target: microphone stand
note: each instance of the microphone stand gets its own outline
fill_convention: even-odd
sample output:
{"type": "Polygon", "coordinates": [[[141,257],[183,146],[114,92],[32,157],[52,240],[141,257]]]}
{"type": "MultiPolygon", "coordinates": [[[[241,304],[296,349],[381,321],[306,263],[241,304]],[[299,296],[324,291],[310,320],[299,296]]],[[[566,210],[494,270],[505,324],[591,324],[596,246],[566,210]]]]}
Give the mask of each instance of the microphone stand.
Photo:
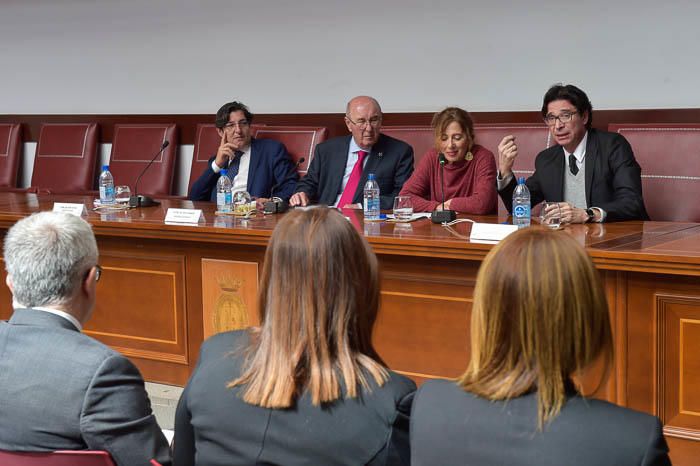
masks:
{"type": "MultiPolygon", "coordinates": [[[[283,183],[279,183],[272,187],[271,192],[271,200],[264,203],[263,210],[264,214],[268,214],[283,213],[288,210],[288,202],[280,198],[275,199],[273,195],[275,190],[283,183]]],[[[295,171],[296,171],[301,164],[306,160],[303,156],[295,163],[292,170],[287,174],[290,175],[295,171]]],[[[286,180],[289,176],[284,179],[286,180]]]]}
{"type": "Polygon", "coordinates": [[[135,185],[134,195],[130,196],[129,201],[129,207],[133,208],[136,207],[149,207],[159,205],[161,203],[148,196],[142,195],[138,195],[138,185],[142,177],[155,160],[163,151],[163,150],[169,146],[169,141],[165,140],[158,151],[143,170],[137,178],[135,185]]]}
{"type": "Polygon", "coordinates": [[[445,210],[444,207],[445,200],[444,171],[444,166],[446,162],[446,159],[443,153],[439,153],[440,175],[441,180],[442,196],[442,200],[443,210],[434,210],[431,214],[431,221],[436,224],[441,224],[450,222],[456,220],[456,212],[453,210],[445,210]]]}

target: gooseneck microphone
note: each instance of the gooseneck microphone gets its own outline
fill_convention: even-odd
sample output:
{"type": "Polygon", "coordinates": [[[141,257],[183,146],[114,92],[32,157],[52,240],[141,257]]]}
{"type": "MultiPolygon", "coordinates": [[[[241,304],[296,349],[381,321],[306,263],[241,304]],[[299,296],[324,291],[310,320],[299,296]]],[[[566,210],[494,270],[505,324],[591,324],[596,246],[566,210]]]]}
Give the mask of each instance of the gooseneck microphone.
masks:
{"type": "Polygon", "coordinates": [[[154,156],[140,174],[137,179],[135,184],[134,195],[130,196],[129,201],[129,207],[148,207],[158,205],[161,203],[156,201],[150,197],[142,195],[138,195],[138,186],[142,177],[155,160],[163,151],[163,150],[169,146],[169,140],[164,140],[159,149],[154,156]]]}
{"type": "Polygon", "coordinates": [[[289,176],[292,175],[305,160],[302,156],[294,165],[292,169],[288,173],[284,180],[280,183],[274,185],[271,189],[271,196],[269,201],[265,202],[263,207],[263,211],[265,214],[284,213],[288,208],[288,202],[278,197],[274,197],[274,193],[289,176]]]}
{"type": "Polygon", "coordinates": [[[440,224],[450,222],[456,219],[456,212],[453,210],[444,210],[445,197],[444,174],[444,166],[446,163],[446,159],[444,153],[439,153],[438,158],[440,166],[440,173],[442,196],[442,200],[443,210],[434,210],[431,214],[431,220],[433,223],[440,224]]]}

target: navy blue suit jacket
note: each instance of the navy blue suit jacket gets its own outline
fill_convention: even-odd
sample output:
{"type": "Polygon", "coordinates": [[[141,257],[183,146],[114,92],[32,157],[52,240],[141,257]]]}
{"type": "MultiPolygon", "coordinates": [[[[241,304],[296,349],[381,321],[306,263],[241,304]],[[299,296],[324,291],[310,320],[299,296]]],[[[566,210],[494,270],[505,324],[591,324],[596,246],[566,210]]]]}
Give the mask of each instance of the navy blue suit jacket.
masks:
{"type": "MultiPolygon", "coordinates": [[[[363,203],[363,189],[369,173],[373,173],[380,188],[380,201],[381,209],[392,209],[394,197],[398,195],[403,185],[413,172],[413,150],[411,146],[404,142],[385,135],[381,134],[377,142],[372,148],[365,166],[359,183],[351,203],[363,203]]],[[[333,205],[340,191],[347,162],[351,136],[344,136],[331,139],[316,146],[315,152],[307,173],[299,182],[297,186],[297,192],[304,192],[308,195],[310,203],[333,205]]]]}
{"type": "MultiPolygon", "coordinates": [[[[269,198],[272,194],[285,200],[289,199],[294,192],[298,178],[296,170],[284,145],[277,141],[268,139],[252,139],[249,170],[247,184],[247,191],[253,198],[269,198]],[[271,193],[273,186],[275,192],[271,193]]],[[[210,165],[215,158],[214,155],[208,162],[207,168],[192,186],[189,197],[192,201],[216,201],[216,185],[221,173],[214,173],[210,165]]]]}

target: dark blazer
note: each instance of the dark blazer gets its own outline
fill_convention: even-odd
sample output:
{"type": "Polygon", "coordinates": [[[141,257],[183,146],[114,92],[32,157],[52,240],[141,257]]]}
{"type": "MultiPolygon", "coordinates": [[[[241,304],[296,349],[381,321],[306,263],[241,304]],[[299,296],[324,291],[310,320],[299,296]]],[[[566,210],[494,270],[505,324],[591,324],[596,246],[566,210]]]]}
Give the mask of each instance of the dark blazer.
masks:
{"type": "Polygon", "coordinates": [[[416,393],[411,416],[411,444],[412,466],[434,465],[523,466],[535,465],[542,466],[634,466],[671,465],[661,425],[656,417],[595,399],[584,399],[571,390],[569,398],[559,414],[541,432],[537,430],[537,393],[532,393],[506,401],[490,401],[465,392],[453,382],[432,380],[425,383],[416,393]]]}
{"type": "Polygon", "coordinates": [[[268,409],[246,403],[242,400],[241,388],[228,389],[226,384],[241,375],[242,353],[248,342],[248,334],[244,330],[218,334],[207,340],[202,346],[197,366],[180,399],[176,413],[174,447],[174,461],[177,466],[200,465],[250,465],[257,464],[290,466],[305,465],[409,465],[408,429],[410,404],[416,386],[411,380],[391,372],[389,380],[380,388],[371,381],[372,391],[363,391],[360,398],[348,398],[323,407],[312,406],[309,395],[301,395],[293,409],[268,409]]]}
{"type": "Polygon", "coordinates": [[[150,465],[150,459],[155,459],[164,465],[171,464],[169,446],[152,413],[142,378],[137,368],[125,357],[94,339],[81,333],[67,320],[62,317],[42,311],[29,309],[17,309],[8,322],[0,322],[0,439],[0,450],[27,451],[78,450],[87,449],[108,451],[119,466],[150,465]]]}
{"type": "MultiPolygon", "coordinates": [[[[385,135],[381,134],[377,142],[372,148],[364,168],[361,179],[353,198],[352,203],[362,203],[364,186],[370,173],[374,173],[380,189],[380,209],[392,209],[394,197],[398,195],[403,185],[413,172],[413,150],[411,146],[404,142],[385,135]]],[[[317,145],[307,173],[297,184],[296,192],[304,192],[308,195],[310,202],[333,206],[341,189],[343,176],[347,162],[351,136],[334,138],[317,145]]]]}
{"type": "MultiPolygon", "coordinates": [[[[284,145],[277,141],[268,139],[256,139],[252,138],[251,143],[250,163],[247,184],[247,191],[253,198],[269,198],[272,194],[285,200],[289,199],[294,192],[298,178],[297,172],[284,145]],[[274,186],[274,193],[270,192],[274,186]]],[[[215,160],[215,155],[209,159],[207,167],[201,176],[193,183],[189,197],[192,201],[216,201],[216,187],[220,174],[213,171],[210,164],[215,160]]]]}
{"type": "MultiPolygon", "coordinates": [[[[607,212],[606,221],[649,220],[643,201],[641,179],[641,169],[635,158],[631,146],[621,134],[589,129],[585,159],[585,184],[587,207],[600,207],[607,212]]],[[[565,171],[568,167],[563,148],[557,145],[540,152],[536,157],[534,174],[527,179],[526,183],[531,195],[531,202],[533,206],[545,200],[560,202],[564,200],[564,183],[565,171]]],[[[516,185],[515,176],[510,183],[499,193],[508,211],[512,212],[512,195],[516,185]]]]}

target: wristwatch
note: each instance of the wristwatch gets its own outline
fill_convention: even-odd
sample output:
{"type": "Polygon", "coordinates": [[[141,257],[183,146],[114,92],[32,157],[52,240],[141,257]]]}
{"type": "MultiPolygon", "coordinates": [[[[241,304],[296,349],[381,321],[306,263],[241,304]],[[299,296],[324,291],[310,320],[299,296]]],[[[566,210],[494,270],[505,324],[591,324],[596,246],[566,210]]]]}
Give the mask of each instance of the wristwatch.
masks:
{"type": "Polygon", "coordinates": [[[588,216],[586,223],[591,222],[595,219],[595,211],[591,208],[587,208],[585,211],[588,216]]]}

